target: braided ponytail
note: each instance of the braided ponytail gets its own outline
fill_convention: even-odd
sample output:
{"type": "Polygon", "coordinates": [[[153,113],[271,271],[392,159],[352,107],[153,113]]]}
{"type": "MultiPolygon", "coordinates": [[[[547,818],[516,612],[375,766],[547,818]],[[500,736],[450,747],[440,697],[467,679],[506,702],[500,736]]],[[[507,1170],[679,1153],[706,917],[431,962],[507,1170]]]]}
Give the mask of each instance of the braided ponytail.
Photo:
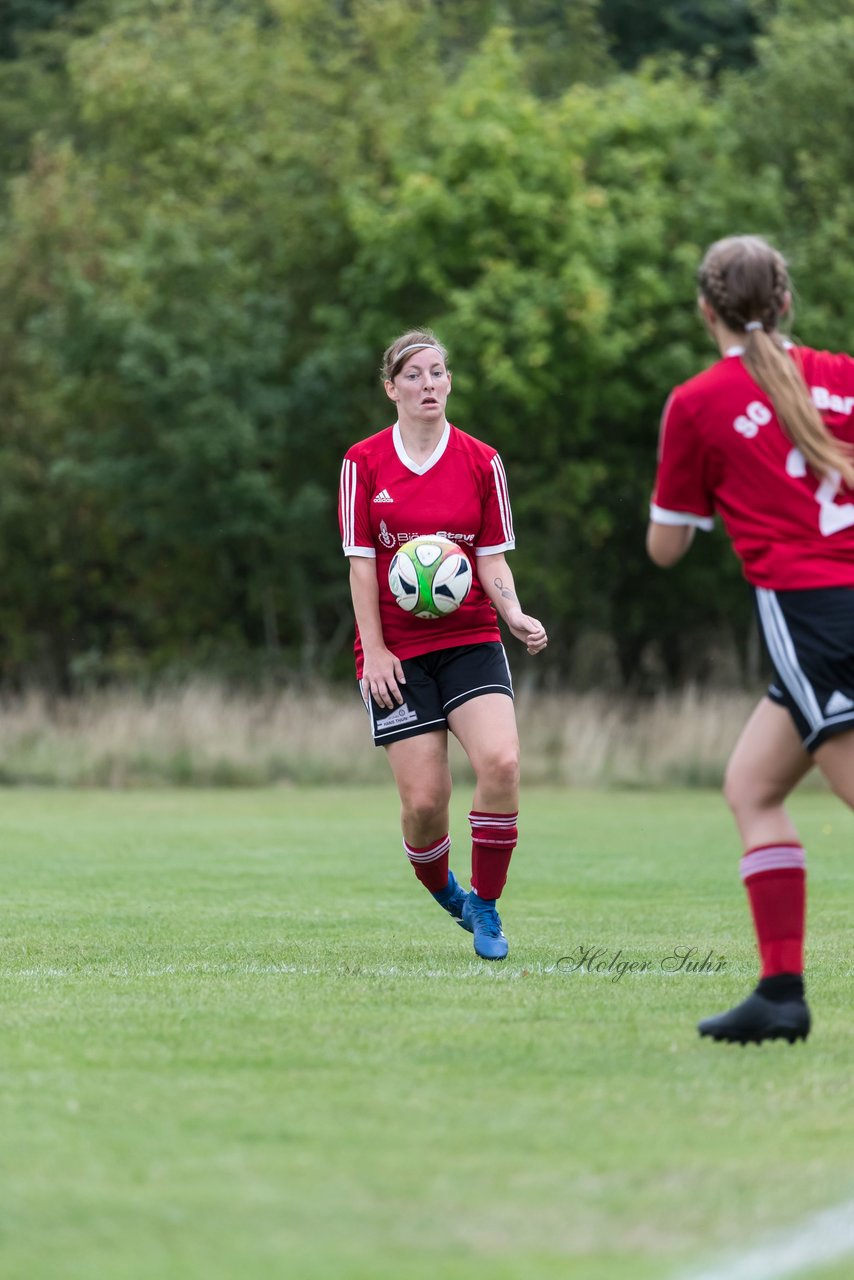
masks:
{"type": "Polygon", "coordinates": [[[698,280],[701,293],[729,329],[744,333],[744,363],[754,380],[770,398],[781,425],[813,471],[823,478],[837,471],[849,487],[854,488],[854,452],[829,431],[812,400],[795,352],[795,360],[791,359],[777,330],[789,288],[788,268],[781,254],[759,236],[732,236],[711,244],[699,269],[698,280]]]}

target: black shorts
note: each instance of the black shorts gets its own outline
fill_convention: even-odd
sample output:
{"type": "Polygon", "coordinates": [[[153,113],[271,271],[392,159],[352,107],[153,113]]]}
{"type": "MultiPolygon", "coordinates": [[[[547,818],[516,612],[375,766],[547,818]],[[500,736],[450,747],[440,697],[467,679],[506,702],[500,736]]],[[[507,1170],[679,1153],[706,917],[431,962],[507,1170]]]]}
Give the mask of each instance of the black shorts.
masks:
{"type": "Polygon", "coordinates": [[[854,588],[839,587],[780,591],[754,587],[755,599],[760,628],[774,668],[774,680],[767,691],[770,699],[789,710],[806,749],[812,752],[831,736],[854,728],[854,588]]]}
{"type": "Polygon", "coordinates": [[[391,710],[361,694],[370,716],[374,743],[380,747],[410,737],[447,728],[447,714],[469,700],[488,693],[501,693],[513,697],[512,682],[503,643],[497,641],[452,647],[401,661],[407,683],[399,686],[405,702],[391,710]]]}

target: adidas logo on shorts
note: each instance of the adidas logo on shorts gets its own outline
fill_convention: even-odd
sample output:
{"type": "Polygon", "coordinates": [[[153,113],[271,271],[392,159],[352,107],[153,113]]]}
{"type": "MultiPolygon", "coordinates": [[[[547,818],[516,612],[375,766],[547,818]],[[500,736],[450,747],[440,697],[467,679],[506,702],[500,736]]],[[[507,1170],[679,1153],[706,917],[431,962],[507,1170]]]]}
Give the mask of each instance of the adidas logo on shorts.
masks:
{"type": "Polygon", "coordinates": [[[838,690],[831,695],[826,704],[825,709],[825,716],[831,716],[841,714],[854,708],[854,701],[838,690]]]}

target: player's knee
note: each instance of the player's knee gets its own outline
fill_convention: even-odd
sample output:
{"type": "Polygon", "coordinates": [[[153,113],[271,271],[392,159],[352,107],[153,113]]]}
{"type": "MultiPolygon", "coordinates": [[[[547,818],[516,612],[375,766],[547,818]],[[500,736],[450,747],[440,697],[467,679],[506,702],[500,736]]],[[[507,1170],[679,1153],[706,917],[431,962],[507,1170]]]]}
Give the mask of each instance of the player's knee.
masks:
{"type": "Polygon", "coordinates": [[[762,789],[756,786],[756,781],[739,770],[728,767],[726,771],[722,788],[725,801],[733,814],[737,817],[751,811],[764,807],[762,789]]]}
{"type": "Polygon", "coordinates": [[[520,776],[519,752],[516,747],[499,748],[489,753],[478,771],[479,781],[488,786],[490,791],[499,792],[511,792],[518,788],[520,776]]]}
{"type": "Polygon", "coordinates": [[[730,809],[736,817],[752,812],[775,808],[785,800],[786,792],[784,788],[773,780],[746,773],[742,770],[728,766],[725,774],[723,786],[723,795],[730,809]]]}
{"type": "Polygon", "coordinates": [[[431,826],[448,811],[449,796],[445,790],[437,787],[420,789],[402,796],[402,807],[404,824],[419,828],[431,826]]]}

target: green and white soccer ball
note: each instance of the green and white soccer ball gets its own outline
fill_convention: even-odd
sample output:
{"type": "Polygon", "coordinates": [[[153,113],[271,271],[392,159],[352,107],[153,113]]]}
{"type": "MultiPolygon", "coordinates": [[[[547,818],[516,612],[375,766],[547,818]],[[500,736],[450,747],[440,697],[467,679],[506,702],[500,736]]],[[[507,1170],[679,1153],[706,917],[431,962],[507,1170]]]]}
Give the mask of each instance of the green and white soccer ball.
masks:
{"type": "Polygon", "coordinates": [[[437,535],[417,537],[403,544],[393,556],[388,573],[389,586],[398,605],[407,612],[420,619],[439,619],[455,611],[467,597],[472,585],[472,571],[470,559],[455,543],[437,535]]]}

